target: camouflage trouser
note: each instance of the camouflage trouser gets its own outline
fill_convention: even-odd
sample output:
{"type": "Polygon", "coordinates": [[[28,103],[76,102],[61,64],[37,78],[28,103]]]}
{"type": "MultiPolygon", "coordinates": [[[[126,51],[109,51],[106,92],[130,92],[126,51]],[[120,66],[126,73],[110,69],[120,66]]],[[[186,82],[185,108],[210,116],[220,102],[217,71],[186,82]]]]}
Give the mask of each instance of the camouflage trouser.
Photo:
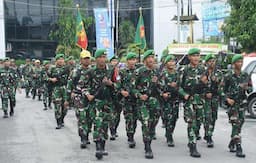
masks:
{"type": "Polygon", "coordinates": [[[184,107],[184,119],[186,123],[188,123],[187,131],[188,135],[188,139],[189,143],[196,143],[196,133],[198,129],[198,124],[199,122],[202,123],[204,118],[203,119],[204,114],[203,113],[204,99],[199,96],[201,95],[196,94],[187,101],[185,102],[184,107]]]}
{"type": "Polygon", "coordinates": [[[112,106],[112,112],[113,110],[112,115],[112,120],[111,120],[109,125],[111,133],[112,132],[116,132],[116,130],[119,124],[120,120],[120,115],[122,111],[122,105],[118,102],[120,101],[113,101],[112,106]]]}
{"type": "Polygon", "coordinates": [[[123,112],[125,120],[126,129],[127,135],[128,137],[128,134],[133,134],[134,136],[135,131],[136,131],[138,115],[137,109],[134,103],[133,104],[124,102],[123,108],[123,112]]]}
{"type": "Polygon", "coordinates": [[[13,109],[15,104],[14,105],[15,101],[15,88],[13,87],[9,87],[8,89],[4,87],[3,87],[1,91],[2,107],[3,111],[7,112],[8,110],[8,101],[10,104],[10,108],[13,109]]]}
{"type": "Polygon", "coordinates": [[[24,84],[26,95],[28,96],[31,89],[31,81],[27,79],[25,79],[24,84]]]}
{"type": "Polygon", "coordinates": [[[214,97],[215,98],[209,99],[205,99],[204,112],[204,122],[205,136],[212,136],[215,126],[215,123],[217,119],[218,109],[218,99],[214,97]]]}
{"type": "Polygon", "coordinates": [[[151,141],[153,138],[155,134],[155,128],[158,122],[160,116],[160,112],[159,103],[157,99],[153,97],[151,97],[146,101],[139,101],[138,113],[139,119],[140,120],[142,125],[143,141],[146,142],[151,141]]]}
{"type": "Polygon", "coordinates": [[[47,103],[49,103],[49,93],[48,89],[46,85],[43,86],[43,92],[42,90],[43,94],[43,102],[45,107],[47,107],[47,103]]]}
{"type": "Polygon", "coordinates": [[[231,123],[232,127],[231,139],[235,141],[236,143],[240,143],[241,141],[241,130],[244,123],[245,117],[245,109],[239,105],[238,104],[234,104],[234,106],[228,108],[229,123],[231,123]]]}
{"type": "Polygon", "coordinates": [[[170,99],[170,100],[165,102],[164,104],[163,102],[163,117],[165,124],[166,131],[165,135],[167,140],[170,140],[170,138],[172,135],[176,125],[176,122],[179,116],[179,102],[178,100],[174,100],[170,99]]]}
{"type": "Polygon", "coordinates": [[[93,118],[94,113],[92,113],[93,109],[92,110],[91,105],[87,105],[89,104],[82,98],[86,98],[81,95],[82,94],[75,94],[72,101],[74,102],[74,107],[76,112],[76,116],[78,121],[78,133],[81,138],[84,137],[90,133],[91,131],[92,126],[93,118]]]}
{"type": "Polygon", "coordinates": [[[92,105],[92,109],[96,112],[93,112],[96,114],[92,117],[95,117],[93,121],[94,126],[93,137],[94,141],[97,142],[95,141],[107,140],[108,138],[108,125],[111,120],[111,116],[112,110],[110,101],[106,100],[101,100],[95,99],[92,105]]]}
{"type": "Polygon", "coordinates": [[[65,87],[63,86],[56,86],[55,88],[54,86],[53,95],[53,100],[55,112],[55,116],[56,120],[62,120],[62,122],[67,113],[67,109],[64,108],[64,101],[65,87]]]}
{"type": "Polygon", "coordinates": [[[34,79],[32,82],[32,94],[34,98],[37,94],[39,98],[40,97],[41,97],[43,91],[42,90],[41,84],[39,80],[38,79],[34,79]]]}

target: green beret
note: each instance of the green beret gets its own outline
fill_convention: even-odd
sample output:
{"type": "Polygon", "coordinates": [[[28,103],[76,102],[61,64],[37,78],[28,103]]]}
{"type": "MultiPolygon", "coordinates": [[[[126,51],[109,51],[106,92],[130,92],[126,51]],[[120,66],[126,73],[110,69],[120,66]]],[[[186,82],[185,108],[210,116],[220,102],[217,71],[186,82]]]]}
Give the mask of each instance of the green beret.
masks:
{"type": "Polygon", "coordinates": [[[10,59],[11,58],[7,57],[3,60],[6,61],[10,61],[10,59]]]}
{"type": "Polygon", "coordinates": [[[243,56],[241,54],[237,54],[233,56],[232,59],[232,64],[239,60],[243,59],[243,56]]]}
{"type": "Polygon", "coordinates": [[[192,48],[188,51],[188,55],[191,55],[200,54],[200,49],[196,48],[192,48]]]}
{"type": "Polygon", "coordinates": [[[152,56],[154,56],[155,54],[154,50],[147,50],[143,55],[143,61],[150,56],[154,55],[152,56]]]}
{"type": "Polygon", "coordinates": [[[95,58],[97,58],[103,55],[107,55],[107,53],[106,49],[97,49],[95,53],[95,58]]]}
{"type": "Polygon", "coordinates": [[[168,55],[165,59],[164,64],[165,62],[165,64],[171,60],[175,60],[175,56],[173,55],[168,55]]]}
{"type": "Polygon", "coordinates": [[[215,59],[217,57],[215,55],[210,53],[211,54],[207,54],[205,57],[205,62],[207,62],[212,59],[215,59]]]}
{"type": "Polygon", "coordinates": [[[129,52],[126,57],[126,60],[131,60],[129,59],[137,58],[137,55],[135,53],[131,52],[129,52]]]}
{"type": "Polygon", "coordinates": [[[50,61],[45,60],[44,62],[43,60],[43,65],[46,65],[50,63],[50,61]]]}
{"type": "Polygon", "coordinates": [[[110,60],[110,62],[113,60],[118,60],[119,58],[118,57],[114,55],[110,60]]]}
{"type": "Polygon", "coordinates": [[[57,60],[61,58],[65,58],[65,55],[63,54],[56,54],[55,59],[57,60]]]}
{"type": "Polygon", "coordinates": [[[91,57],[91,61],[95,61],[95,58],[93,57],[91,57]]]}

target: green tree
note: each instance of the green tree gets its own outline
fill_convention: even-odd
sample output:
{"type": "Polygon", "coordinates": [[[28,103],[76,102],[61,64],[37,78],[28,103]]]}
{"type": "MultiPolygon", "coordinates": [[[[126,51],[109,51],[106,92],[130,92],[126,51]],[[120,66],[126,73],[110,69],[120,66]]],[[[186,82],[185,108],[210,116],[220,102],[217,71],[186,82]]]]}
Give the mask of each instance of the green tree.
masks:
{"type": "Polygon", "coordinates": [[[127,44],[132,43],[133,43],[134,40],[135,30],[134,24],[129,20],[125,20],[121,22],[119,28],[119,33],[120,43],[122,48],[127,46],[127,44]]]}
{"type": "MultiPolygon", "coordinates": [[[[76,14],[77,9],[75,7],[75,3],[74,5],[73,0],[59,0],[58,3],[58,19],[56,23],[56,28],[51,31],[49,35],[50,39],[55,40],[58,42],[58,46],[56,50],[56,53],[63,53],[67,55],[76,55],[74,56],[78,55],[71,52],[78,51],[78,46],[77,48],[75,43],[76,25],[76,14]]],[[[83,8],[86,8],[86,0],[83,0],[82,5],[81,11],[83,18],[83,19],[85,26],[85,31],[92,23],[92,19],[93,18],[89,17],[86,18],[86,14],[83,8]]]]}
{"type": "Polygon", "coordinates": [[[226,40],[229,41],[230,38],[234,38],[242,46],[242,50],[246,51],[247,52],[251,52],[256,50],[256,31],[255,33],[256,25],[256,4],[254,0],[240,0],[242,1],[234,0],[228,0],[229,5],[230,3],[231,9],[231,13],[230,17],[226,19],[225,24],[223,28],[226,40]]]}

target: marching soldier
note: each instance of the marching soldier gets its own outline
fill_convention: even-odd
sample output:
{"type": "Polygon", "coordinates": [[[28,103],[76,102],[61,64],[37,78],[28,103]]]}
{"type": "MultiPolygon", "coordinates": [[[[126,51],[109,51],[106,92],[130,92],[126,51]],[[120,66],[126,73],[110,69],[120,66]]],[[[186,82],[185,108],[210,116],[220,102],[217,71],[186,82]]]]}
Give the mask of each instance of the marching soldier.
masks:
{"type": "Polygon", "coordinates": [[[36,94],[38,96],[38,100],[41,101],[41,96],[42,92],[41,87],[42,86],[41,83],[41,79],[40,75],[42,70],[41,67],[40,63],[41,64],[40,60],[35,60],[33,69],[32,70],[32,97],[33,95],[32,99],[35,99],[36,94]]]}
{"type": "Polygon", "coordinates": [[[207,69],[206,75],[208,79],[206,91],[205,101],[204,110],[204,119],[205,117],[204,124],[205,134],[204,138],[207,142],[207,146],[209,147],[213,147],[214,143],[212,139],[213,132],[215,127],[215,123],[217,119],[218,115],[218,97],[221,96],[222,92],[223,84],[222,72],[217,69],[216,66],[216,59],[215,55],[211,54],[209,54],[205,56],[205,62],[207,69]]]}
{"type": "Polygon", "coordinates": [[[231,152],[236,152],[236,156],[239,157],[245,157],[245,155],[242,150],[241,143],[241,133],[242,127],[244,123],[245,117],[245,112],[247,104],[247,99],[246,92],[251,90],[250,85],[247,83],[250,83],[250,79],[248,74],[246,72],[242,72],[241,69],[243,62],[243,56],[239,54],[238,54],[232,57],[233,70],[227,73],[224,80],[225,86],[224,84],[225,99],[227,103],[228,109],[229,122],[231,123],[232,127],[231,140],[229,144],[230,153],[231,152]]]}
{"type": "Polygon", "coordinates": [[[166,136],[167,141],[167,145],[170,147],[174,147],[173,134],[173,132],[175,128],[179,113],[179,92],[178,94],[179,86],[179,78],[178,74],[176,70],[176,66],[175,57],[172,55],[168,55],[164,61],[166,69],[163,72],[161,79],[161,92],[162,90],[161,96],[163,100],[163,104],[162,107],[163,111],[162,113],[164,125],[166,129],[165,138],[166,136]]]}
{"type": "Polygon", "coordinates": [[[111,80],[113,72],[113,68],[106,64],[106,56],[107,54],[105,49],[98,49],[95,54],[96,62],[96,66],[89,69],[85,76],[81,77],[78,88],[81,89],[83,95],[89,102],[90,107],[93,119],[94,128],[93,137],[94,141],[96,144],[96,151],[95,155],[98,159],[102,159],[103,155],[108,155],[107,151],[105,151],[105,144],[108,137],[108,126],[111,120],[112,110],[111,103],[112,99],[112,95],[115,85],[111,80]]]}
{"type": "Polygon", "coordinates": [[[81,65],[73,70],[69,78],[67,85],[67,89],[66,94],[67,92],[67,98],[64,105],[68,105],[70,103],[67,101],[71,101],[71,97],[74,104],[75,112],[76,110],[76,115],[78,122],[78,133],[81,139],[80,149],[81,148],[86,148],[86,144],[90,144],[88,137],[92,127],[92,120],[93,120],[90,113],[91,110],[88,106],[88,100],[82,96],[82,91],[77,86],[79,81],[81,77],[83,78],[88,70],[91,62],[90,61],[91,55],[89,51],[83,50],[80,54],[80,63],[81,65]]]}
{"type": "Polygon", "coordinates": [[[120,80],[118,83],[118,90],[122,96],[121,102],[122,104],[125,121],[126,131],[128,139],[128,144],[130,148],[134,148],[136,144],[135,140],[134,139],[134,135],[136,130],[137,124],[138,114],[136,105],[136,101],[137,101],[133,93],[132,92],[132,78],[135,72],[136,68],[136,59],[137,55],[134,53],[128,53],[126,59],[127,61],[126,68],[121,70],[120,73],[120,80]]]}
{"type": "MultiPolygon", "coordinates": [[[[118,137],[117,133],[117,129],[119,125],[120,119],[120,115],[122,111],[122,106],[120,104],[120,99],[121,97],[119,93],[115,92],[113,92],[113,100],[112,104],[113,110],[113,119],[111,120],[109,128],[110,128],[110,134],[111,132],[110,140],[115,140],[117,136],[118,137]]],[[[119,61],[117,56],[113,56],[110,60],[110,64],[114,67],[114,71],[116,72],[116,77],[118,77],[119,67],[118,68],[119,61]]],[[[115,82],[117,82],[116,80],[115,82]]]]}
{"type": "Polygon", "coordinates": [[[155,61],[154,56],[155,54],[153,50],[149,50],[144,53],[143,60],[145,65],[136,70],[134,79],[133,80],[133,85],[134,89],[133,91],[135,96],[138,100],[138,110],[139,120],[141,121],[142,125],[143,140],[145,147],[145,156],[148,160],[153,158],[153,153],[151,147],[151,143],[153,138],[155,134],[155,128],[158,122],[160,114],[160,111],[158,99],[160,93],[159,84],[159,80],[157,76],[157,72],[155,66],[155,61]]]}
{"type": "Polygon", "coordinates": [[[24,66],[22,71],[24,83],[26,95],[26,98],[29,98],[29,93],[31,89],[32,78],[31,73],[32,75],[32,66],[30,60],[31,59],[26,59],[26,63],[25,66],[24,66]]]}
{"type": "Polygon", "coordinates": [[[11,59],[7,58],[4,61],[4,67],[0,69],[0,85],[2,104],[2,108],[4,112],[4,118],[8,118],[8,101],[10,104],[10,113],[9,111],[10,116],[13,116],[14,112],[15,102],[15,93],[16,95],[15,88],[15,82],[16,82],[18,77],[16,72],[15,71],[15,70],[10,67],[10,60],[11,59]]]}
{"type": "Polygon", "coordinates": [[[56,65],[51,67],[49,71],[49,76],[48,81],[50,81],[53,86],[53,100],[55,112],[55,117],[57,122],[57,126],[56,129],[61,129],[63,126],[64,128],[64,119],[67,113],[67,109],[65,108],[64,107],[64,100],[66,99],[65,94],[66,96],[65,91],[69,74],[69,70],[65,67],[64,54],[57,54],[55,57],[56,61],[56,65]]]}
{"type": "Polygon", "coordinates": [[[49,104],[49,91],[48,86],[49,88],[48,84],[49,86],[48,79],[48,73],[50,65],[50,62],[45,60],[43,63],[44,68],[43,66],[41,73],[42,90],[43,94],[43,98],[44,110],[45,110],[49,109],[47,107],[48,102],[49,104]]]}
{"type": "Polygon", "coordinates": [[[190,150],[190,155],[193,157],[201,157],[200,153],[197,150],[196,145],[197,141],[196,134],[198,123],[203,121],[203,111],[205,90],[207,81],[207,78],[205,74],[205,68],[199,64],[200,60],[200,50],[196,48],[193,48],[189,50],[188,55],[190,63],[181,69],[180,80],[180,88],[179,93],[183,96],[185,100],[184,105],[184,119],[185,121],[188,125],[187,129],[188,135],[188,146],[190,150]]]}

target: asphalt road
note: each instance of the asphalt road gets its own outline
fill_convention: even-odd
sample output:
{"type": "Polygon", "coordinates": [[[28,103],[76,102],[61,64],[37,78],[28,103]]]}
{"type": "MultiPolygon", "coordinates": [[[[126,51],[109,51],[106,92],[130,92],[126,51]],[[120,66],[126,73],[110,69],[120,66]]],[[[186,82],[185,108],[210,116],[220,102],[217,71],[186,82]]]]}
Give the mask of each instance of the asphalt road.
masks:
{"type": "MultiPolygon", "coordinates": [[[[227,147],[230,137],[231,127],[228,123],[227,116],[224,109],[220,109],[219,114],[219,118],[216,125],[216,129],[214,135],[215,147],[211,149],[206,147],[206,143],[202,140],[198,142],[198,150],[202,156],[201,158],[193,158],[189,156],[189,152],[187,146],[187,140],[186,125],[184,122],[181,110],[174,136],[175,144],[174,148],[167,147],[164,135],[164,130],[159,122],[157,129],[157,140],[153,141],[152,146],[154,157],[153,161],[144,159],[144,146],[142,142],[141,127],[139,123],[135,137],[137,144],[135,149],[128,149],[123,116],[118,131],[119,136],[116,141],[108,141],[106,147],[110,155],[105,157],[99,161],[94,156],[95,150],[95,146],[92,142],[87,149],[80,150],[80,140],[77,133],[77,124],[74,111],[70,109],[65,120],[65,127],[60,130],[55,130],[55,122],[53,110],[43,111],[43,103],[36,100],[28,99],[24,98],[25,94],[17,94],[17,106],[15,112],[15,116],[7,119],[0,118],[0,163],[81,163],[101,162],[122,163],[140,163],[144,162],[175,163],[219,163],[239,163],[243,162],[250,163],[255,163],[256,157],[256,120],[247,118],[242,131],[242,142],[246,158],[237,158],[234,153],[230,153],[227,147]]],[[[203,130],[201,130],[201,135],[203,134],[203,130]]]]}

